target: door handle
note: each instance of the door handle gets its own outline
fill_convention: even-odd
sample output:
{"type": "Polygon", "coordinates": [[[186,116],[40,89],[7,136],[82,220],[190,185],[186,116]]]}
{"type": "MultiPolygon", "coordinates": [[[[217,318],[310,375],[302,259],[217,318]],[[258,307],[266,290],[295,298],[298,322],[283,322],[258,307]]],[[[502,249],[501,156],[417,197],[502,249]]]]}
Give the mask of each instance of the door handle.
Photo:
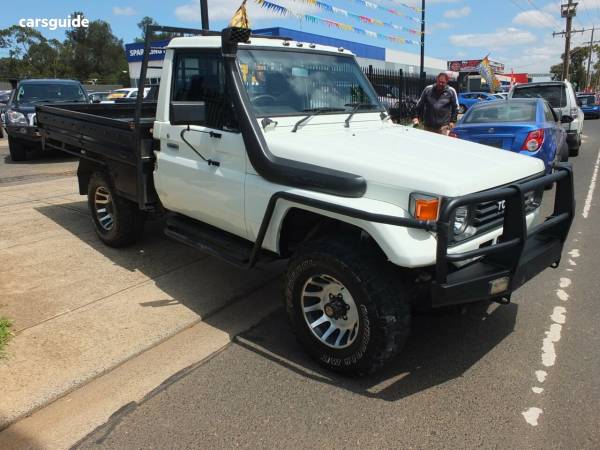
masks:
{"type": "Polygon", "coordinates": [[[179,145],[176,143],[174,143],[168,142],[167,145],[168,148],[176,150],[179,150],[179,145]]]}

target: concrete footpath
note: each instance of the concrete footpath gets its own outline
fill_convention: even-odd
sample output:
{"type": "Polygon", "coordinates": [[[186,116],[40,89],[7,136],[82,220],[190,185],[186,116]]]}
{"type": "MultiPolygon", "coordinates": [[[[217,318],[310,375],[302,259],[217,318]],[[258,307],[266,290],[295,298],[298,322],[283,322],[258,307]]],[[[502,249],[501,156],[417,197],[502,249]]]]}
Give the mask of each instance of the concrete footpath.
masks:
{"type": "MultiPolygon", "coordinates": [[[[13,319],[15,335],[7,349],[7,355],[0,363],[0,431],[10,425],[93,380],[98,384],[102,376],[117,368],[131,371],[120,374],[129,382],[113,384],[114,396],[107,392],[105,386],[96,393],[96,403],[102,396],[106,410],[95,410],[95,420],[82,413],[83,429],[107,421],[107,411],[113,412],[125,403],[138,400],[174,373],[207,356],[227,344],[232,336],[251,326],[278,306],[280,264],[247,271],[238,270],[215,259],[166,239],[160,222],[151,222],[140,242],[126,249],[112,249],[105,246],[96,238],[84,197],[77,195],[76,178],[72,176],[31,182],[0,182],[0,315],[13,319]],[[135,357],[151,350],[151,356],[135,357]]],[[[40,447],[67,447],[74,442],[63,439],[62,443],[37,441],[40,447]]],[[[0,444],[11,436],[14,443],[16,424],[0,435],[0,444]]],[[[33,429],[42,430],[43,424],[37,421],[33,429]]],[[[41,411],[29,419],[44,417],[41,411]]],[[[70,412],[79,415],[84,408],[70,412]]],[[[82,400],[82,406],[91,402],[82,400]]]]}

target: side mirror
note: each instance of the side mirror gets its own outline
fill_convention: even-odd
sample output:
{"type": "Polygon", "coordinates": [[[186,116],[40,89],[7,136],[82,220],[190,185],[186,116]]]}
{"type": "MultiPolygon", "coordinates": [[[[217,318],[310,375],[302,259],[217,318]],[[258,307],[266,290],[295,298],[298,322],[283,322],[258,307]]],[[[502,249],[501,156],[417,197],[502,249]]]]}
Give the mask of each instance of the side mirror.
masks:
{"type": "Polygon", "coordinates": [[[101,100],[99,99],[94,99],[92,102],[92,103],[97,104],[97,103],[101,103],[101,100]]]}
{"type": "Polygon", "coordinates": [[[563,115],[561,118],[560,122],[563,123],[570,123],[574,121],[573,117],[567,115],[563,115]]]}
{"type": "Polygon", "coordinates": [[[204,125],[206,121],[206,107],[205,102],[179,101],[172,101],[170,105],[170,109],[171,125],[204,125]]]}

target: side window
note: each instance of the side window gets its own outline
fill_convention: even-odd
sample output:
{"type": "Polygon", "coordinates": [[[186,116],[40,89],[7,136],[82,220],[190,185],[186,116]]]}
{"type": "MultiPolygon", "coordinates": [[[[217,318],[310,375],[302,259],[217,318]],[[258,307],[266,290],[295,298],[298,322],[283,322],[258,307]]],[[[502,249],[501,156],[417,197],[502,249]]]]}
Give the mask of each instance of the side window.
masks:
{"type": "Polygon", "coordinates": [[[232,126],[232,110],[231,105],[226,94],[224,69],[221,55],[215,52],[182,52],[176,55],[173,80],[172,101],[192,101],[205,102],[206,108],[206,126],[219,129],[232,126]]]}
{"type": "Polygon", "coordinates": [[[557,118],[554,113],[551,107],[546,103],[544,103],[544,106],[545,120],[549,122],[556,122],[557,120],[557,118]]]}

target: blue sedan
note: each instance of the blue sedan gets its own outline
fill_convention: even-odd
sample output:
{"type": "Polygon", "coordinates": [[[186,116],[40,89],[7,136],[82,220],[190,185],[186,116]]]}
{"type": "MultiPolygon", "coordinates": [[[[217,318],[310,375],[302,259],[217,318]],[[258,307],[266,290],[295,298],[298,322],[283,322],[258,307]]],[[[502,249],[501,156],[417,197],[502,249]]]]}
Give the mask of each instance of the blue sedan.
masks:
{"type": "Polygon", "coordinates": [[[478,103],[482,102],[498,100],[498,98],[488,93],[482,92],[466,92],[458,94],[459,113],[463,114],[472,106],[478,103]]]}
{"type": "Polygon", "coordinates": [[[542,160],[546,167],[546,172],[550,174],[554,162],[568,160],[568,147],[566,143],[566,133],[561,125],[561,121],[568,121],[571,117],[565,117],[561,120],[546,101],[540,98],[535,99],[511,99],[479,104],[472,107],[463,117],[451,134],[452,136],[471,141],[538,158],[542,160]]]}
{"type": "Polygon", "coordinates": [[[600,118],[600,106],[597,101],[595,94],[583,94],[577,96],[578,101],[580,102],[582,111],[584,112],[585,118],[596,118],[596,119],[600,118]]]}

